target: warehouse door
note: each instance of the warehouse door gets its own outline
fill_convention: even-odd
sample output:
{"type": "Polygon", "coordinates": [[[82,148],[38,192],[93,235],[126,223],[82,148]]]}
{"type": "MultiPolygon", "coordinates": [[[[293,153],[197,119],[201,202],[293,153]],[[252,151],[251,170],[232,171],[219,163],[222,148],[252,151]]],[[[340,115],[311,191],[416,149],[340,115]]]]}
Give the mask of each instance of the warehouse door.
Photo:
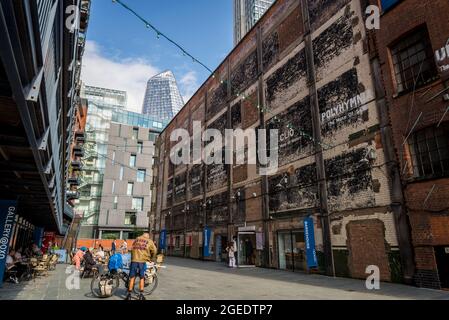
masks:
{"type": "Polygon", "coordinates": [[[445,247],[435,247],[435,253],[437,264],[438,271],[441,287],[445,289],[449,289],[449,246],[445,247]]]}

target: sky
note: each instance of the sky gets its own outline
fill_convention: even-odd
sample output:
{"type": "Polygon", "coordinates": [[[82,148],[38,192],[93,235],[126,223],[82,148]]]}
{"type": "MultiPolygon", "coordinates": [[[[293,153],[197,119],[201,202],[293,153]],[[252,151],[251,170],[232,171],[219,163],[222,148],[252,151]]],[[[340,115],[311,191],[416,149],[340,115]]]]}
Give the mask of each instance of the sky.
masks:
{"type": "MultiPolygon", "coordinates": [[[[127,91],[128,95],[128,110],[141,112],[146,85],[149,78],[166,70],[173,70],[185,103],[209,76],[209,72],[191,59],[184,56],[181,51],[161,37],[158,39],[155,32],[118,4],[110,0],[93,0],[92,5],[81,79],[87,85],[127,91]]],[[[182,46],[197,59],[214,71],[233,48],[232,0],[121,0],[164,33],[182,46]]]]}

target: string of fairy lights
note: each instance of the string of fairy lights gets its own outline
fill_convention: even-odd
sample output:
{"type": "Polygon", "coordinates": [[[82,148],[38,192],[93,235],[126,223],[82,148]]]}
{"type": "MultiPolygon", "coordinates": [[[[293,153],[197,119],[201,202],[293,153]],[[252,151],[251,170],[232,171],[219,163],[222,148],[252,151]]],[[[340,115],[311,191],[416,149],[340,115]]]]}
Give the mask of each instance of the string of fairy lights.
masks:
{"type": "MultiPolygon", "coordinates": [[[[215,78],[215,73],[207,65],[197,58],[192,54],[185,48],[180,44],[171,38],[145,18],[121,0],[112,0],[112,2],[118,4],[128,11],[133,15],[139,20],[143,22],[147,29],[151,29],[155,34],[158,39],[163,38],[170,42],[172,44],[178,49],[179,49],[184,56],[191,58],[193,63],[197,63],[209,72],[212,76],[212,78],[215,78]]],[[[261,107],[259,103],[252,100],[251,96],[244,93],[238,93],[236,98],[240,98],[243,100],[248,100],[254,106],[262,113],[268,113],[273,116],[273,120],[278,123],[281,123],[281,119],[271,111],[271,109],[267,107],[261,107]]],[[[290,122],[286,124],[286,128],[289,129],[297,130],[300,135],[319,145],[325,149],[330,149],[336,147],[319,141],[318,141],[311,135],[300,128],[295,126],[290,122]]],[[[226,84],[229,82],[226,80],[221,80],[220,83],[222,84],[226,84]]]]}
{"type": "MultiPolygon", "coordinates": [[[[191,59],[193,63],[197,63],[211,74],[212,78],[216,78],[215,73],[207,65],[197,58],[181,45],[163,32],[125,3],[120,0],[112,0],[112,2],[118,4],[128,11],[144,24],[146,28],[153,31],[158,39],[163,38],[165,39],[181,51],[182,55],[191,59]]],[[[262,105],[257,101],[250,95],[243,93],[237,93],[235,98],[241,98],[242,101],[248,101],[251,106],[257,108],[262,114],[265,113],[271,116],[270,122],[280,124],[284,121],[268,107],[262,105]]],[[[305,131],[300,127],[293,125],[290,121],[286,121],[285,127],[288,129],[297,131],[301,137],[303,137],[309,140],[319,146],[325,151],[336,147],[336,145],[328,144],[321,141],[317,141],[312,135],[305,131]]],[[[229,85],[228,80],[224,79],[219,81],[221,85],[229,85]]],[[[357,106],[359,108],[372,102],[374,99],[357,106]]]]}

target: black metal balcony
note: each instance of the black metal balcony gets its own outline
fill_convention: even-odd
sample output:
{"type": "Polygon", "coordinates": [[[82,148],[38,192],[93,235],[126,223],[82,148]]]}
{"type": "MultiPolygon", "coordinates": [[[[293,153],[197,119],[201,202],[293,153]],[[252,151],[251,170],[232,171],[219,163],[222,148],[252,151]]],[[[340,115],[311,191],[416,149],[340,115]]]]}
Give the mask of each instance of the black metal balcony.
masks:
{"type": "Polygon", "coordinates": [[[78,171],[82,170],[82,166],[83,168],[81,161],[74,160],[71,162],[72,168],[74,171],[78,171]]]}
{"type": "Polygon", "coordinates": [[[75,145],[73,149],[73,153],[75,157],[82,157],[80,158],[84,157],[85,154],[84,149],[81,145],[75,145]]]}
{"type": "Polygon", "coordinates": [[[69,200],[74,200],[79,199],[80,195],[81,194],[77,191],[74,191],[70,190],[66,192],[67,198],[69,200]]]}
{"type": "Polygon", "coordinates": [[[79,186],[80,184],[80,178],[75,176],[73,177],[69,177],[68,179],[68,183],[72,186],[79,186]]]}
{"type": "Polygon", "coordinates": [[[86,137],[84,132],[83,132],[80,131],[75,133],[75,140],[77,143],[84,144],[86,141],[86,137]]]}

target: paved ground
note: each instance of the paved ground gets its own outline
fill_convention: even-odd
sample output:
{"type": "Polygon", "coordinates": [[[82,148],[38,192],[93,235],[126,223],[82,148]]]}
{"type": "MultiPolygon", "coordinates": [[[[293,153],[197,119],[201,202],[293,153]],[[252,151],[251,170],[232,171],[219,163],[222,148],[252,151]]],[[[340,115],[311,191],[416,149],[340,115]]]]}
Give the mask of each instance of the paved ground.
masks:
{"type": "MultiPolygon", "coordinates": [[[[204,299],[221,300],[270,300],[283,299],[287,300],[296,299],[300,300],[319,299],[441,299],[449,300],[449,292],[421,289],[402,285],[382,283],[380,291],[367,291],[364,281],[294,273],[283,271],[254,268],[248,269],[228,269],[225,265],[216,263],[174,258],[167,258],[166,267],[159,275],[159,285],[151,299],[160,300],[170,299],[179,300],[200,300],[204,299]]],[[[56,271],[51,272],[50,276],[46,278],[41,278],[22,285],[5,284],[0,291],[0,300],[89,300],[94,299],[90,293],[90,279],[80,280],[80,290],[68,290],[65,285],[67,277],[65,265],[59,265],[56,271]]],[[[112,299],[121,300],[126,292],[122,287],[112,299]]]]}

